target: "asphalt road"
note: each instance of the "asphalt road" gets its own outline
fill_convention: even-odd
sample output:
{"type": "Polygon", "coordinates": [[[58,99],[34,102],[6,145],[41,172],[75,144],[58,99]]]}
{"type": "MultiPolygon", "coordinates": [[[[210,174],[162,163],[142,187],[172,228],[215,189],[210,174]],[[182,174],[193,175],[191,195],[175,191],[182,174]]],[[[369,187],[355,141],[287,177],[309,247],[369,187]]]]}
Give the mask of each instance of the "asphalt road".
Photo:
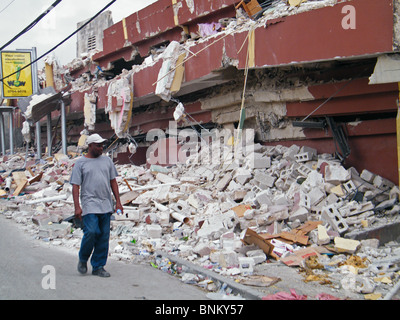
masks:
{"type": "Polygon", "coordinates": [[[40,240],[35,240],[14,221],[0,215],[0,300],[92,300],[105,299],[128,300],[207,300],[205,292],[194,286],[182,283],[179,279],[145,264],[127,263],[109,259],[105,269],[111,273],[111,278],[102,278],[91,275],[91,266],[86,275],[80,275],[77,270],[77,249],[72,249],[52,246],[40,240]]]}

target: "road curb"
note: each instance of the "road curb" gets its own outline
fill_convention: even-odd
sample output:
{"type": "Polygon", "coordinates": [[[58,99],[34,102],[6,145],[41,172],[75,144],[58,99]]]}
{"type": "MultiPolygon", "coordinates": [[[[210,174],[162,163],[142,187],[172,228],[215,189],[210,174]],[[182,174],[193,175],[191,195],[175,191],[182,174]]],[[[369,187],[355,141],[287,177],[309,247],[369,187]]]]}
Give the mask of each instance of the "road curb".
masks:
{"type": "Polygon", "coordinates": [[[260,300],[266,294],[247,286],[241,284],[236,282],[235,281],[220,275],[210,270],[204,268],[200,266],[194,264],[189,261],[163,251],[155,251],[155,256],[160,255],[165,258],[167,258],[171,261],[179,265],[183,265],[187,267],[191,272],[203,275],[211,279],[215,282],[225,283],[228,287],[232,289],[232,294],[238,294],[247,300],[260,300]]]}

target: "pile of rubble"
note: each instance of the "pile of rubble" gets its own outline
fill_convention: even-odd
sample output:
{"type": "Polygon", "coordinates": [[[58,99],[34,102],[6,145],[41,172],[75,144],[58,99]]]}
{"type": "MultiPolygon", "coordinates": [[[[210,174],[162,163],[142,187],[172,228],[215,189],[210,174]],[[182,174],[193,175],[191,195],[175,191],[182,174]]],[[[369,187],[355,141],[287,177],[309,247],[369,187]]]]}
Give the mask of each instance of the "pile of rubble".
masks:
{"type": "MultiPolygon", "coordinates": [[[[359,173],[353,168],[346,169],[329,154],[317,154],[316,150],[308,147],[264,146],[255,143],[249,148],[244,148],[239,157],[229,145],[220,153],[207,148],[189,157],[185,163],[169,167],[152,166],[117,165],[119,186],[125,215],[113,215],[109,256],[119,260],[149,263],[154,267],[178,276],[186,283],[195,283],[212,292],[220,292],[222,286],[199,274],[195,274],[162,256],[162,252],[178,257],[221,275],[243,283],[271,285],[281,279],[272,277],[268,283],[256,273],[260,266],[278,263],[304,271],[306,282],[315,281],[356,294],[363,294],[368,299],[383,299],[400,279],[400,244],[394,240],[382,245],[377,239],[367,239],[368,231],[400,222],[399,188],[391,182],[366,170],[359,173]],[[199,161],[206,153],[209,158],[206,164],[199,161]]],[[[57,245],[79,248],[82,231],[73,217],[72,186],[67,182],[77,156],[56,155],[38,162],[18,154],[3,157],[1,164],[2,199],[0,205],[2,214],[22,224],[33,236],[57,245]]]]}

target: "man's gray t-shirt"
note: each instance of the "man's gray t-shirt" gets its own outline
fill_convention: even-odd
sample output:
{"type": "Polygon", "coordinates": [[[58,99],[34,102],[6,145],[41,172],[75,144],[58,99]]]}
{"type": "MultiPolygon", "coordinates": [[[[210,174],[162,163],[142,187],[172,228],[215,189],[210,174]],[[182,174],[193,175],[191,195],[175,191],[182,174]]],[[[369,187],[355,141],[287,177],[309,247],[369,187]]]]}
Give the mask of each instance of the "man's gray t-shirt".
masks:
{"type": "Polygon", "coordinates": [[[82,215],[91,214],[108,213],[113,212],[113,206],[110,181],[117,177],[118,175],[117,171],[112,161],[109,157],[103,155],[97,158],[89,158],[82,156],[76,162],[73,168],[70,180],[70,184],[75,184],[80,186],[80,196],[82,211],[82,215]]]}

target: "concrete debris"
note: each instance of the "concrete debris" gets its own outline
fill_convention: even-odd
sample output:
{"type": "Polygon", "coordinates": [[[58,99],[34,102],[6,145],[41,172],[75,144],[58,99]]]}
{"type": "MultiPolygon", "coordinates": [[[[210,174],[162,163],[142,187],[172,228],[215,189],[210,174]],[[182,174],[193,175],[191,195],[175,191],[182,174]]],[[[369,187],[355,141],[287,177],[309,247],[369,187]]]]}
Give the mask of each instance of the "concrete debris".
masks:
{"type": "MultiPolygon", "coordinates": [[[[400,221],[399,188],[389,181],[365,170],[360,174],[353,168],[346,168],[328,154],[318,154],[310,148],[257,145],[254,160],[265,159],[263,168],[258,165],[256,169],[246,156],[235,160],[238,166],[216,163],[200,163],[189,157],[186,163],[168,167],[150,167],[130,165],[116,165],[119,172],[118,182],[126,213],[122,216],[115,215],[112,225],[109,256],[118,260],[151,263],[153,267],[180,277],[183,282],[198,285],[214,293],[226,294],[230,291],[221,291],[222,283],[200,273],[186,270],[184,265],[172,262],[170,256],[176,256],[213,273],[245,283],[253,283],[260,276],[259,269],[268,270],[269,265],[280,264],[286,268],[295,267],[306,272],[305,282],[316,281],[332,286],[333,296],[343,290],[348,297],[363,299],[364,294],[379,294],[383,298],[400,279],[400,221]],[[170,258],[164,258],[160,252],[168,253],[170,258]],[[210,170],[213,175],[203,175],[210,170]],[[385,281],[375,280],[385,277],[385,281]]],[[[25,159],[22,153],[3,157],[0,165],[2,190],[0,208],[3,215],[25,225],[26,230],[38,239],[75,248],[79,248],[82,231],[72,218],[74,211],[69,176],[77,155],[47,157],[37,163],[33,158],[25,159]]],[[[272,276],[275,286],[281,281],[272,276]]]]}
{"type": "Polygon", "coordinates": [[[30,119],[32,115],[32,107],[45,100],[52,96],[50,95],[52,94],[35,94],[37,95],[32,95],[32,98],[25,112],[24,111],[24,116],[26,119],[30,119]]]}
{"type": "Polygon", "coordinates": [[[158,79],[155,94],[162,98],[163,100],[168,101],[171,99],[171,89],[172,83],[174,79],[175,73],[175,67],[179,56],[182,52],[179,42],[173,40],[167,47],[165,51],[161,55],[162,60],[163,58],[163,63],[158,75],[158,79]]]}
{"type": "MultiPolygon", "coordinates": [[[[130,113],[134,90],[132,80],[141,71],[158,63],[162,62],[155,85],[155,95],[165,101],[170,101],[174,93],[179,91],[183,80],[183,74],[184,62],[193,57],[193,47],[218,36],[249,31],[258,27],[264,27],[268,21],[288,16],[337,4],[339,0],[324,0],[304,1],[295,6],[290,6],[286,0],[279,0],[272,2],[271,6],[262,11],[262,15],[255,20],[249,17],[240,7],[237,11],[237,18],[223,18],[216,22],[206,24],[198,23],[198,33],[191,32],[189,37],[181,42],[171,41],[168,45],[164,44],[149,51],[148,56],[144,58],[141,64],[134,63],[122,70],[121,74],[114,74],[112,64],[104,70],[94,64],[92,57],[99,51],[93,49],[87,54],[75,59],[65,67],[54,69],[56,77],[64,79],[64,86],[71,84],[71,92],[96,93],[108,86],[107,98],[108,100],[104,111],[109,114],[112,127],[118,137],[125,138],[126,134],[125,124],[132,118],[130,113]],[[70,75],[82,69],[88,70],[75,79],[70,75]],[[117,82],[124,82],[123,84],[117,82]]],[[[98,102],[85,103],[85,124],[90,129],[93,125],[93,117],[95,109],[98,102]]],[[[224,67],[231,65],[237,67],[237,59],[226,59],[224,67]]],[[[305,162],[310,153],[305,152],[301,156],[305,162]]],[[[139,54],[133,50],[132,58],[139,54]]],[[[260,159],[261,162],[267,159],[260,159]]]]}
{"type": "MultiPolygon", "coordinates": [[[[131,106],[133,95],[133,90],[129,82],[130,78],[127,71],[123,70],[122,74],[110,81],[107,94],[108,100],[105,112],[109,114],[109,118],[111,123],[111,126],[114,130],[116,135],[120,138],[126,137],[127,133],[128,124],[131,118],[131,106]]],[[[95,117],[95,110],[96,106],[94,103],[92,114],[94,112],[95,117]]]]}

